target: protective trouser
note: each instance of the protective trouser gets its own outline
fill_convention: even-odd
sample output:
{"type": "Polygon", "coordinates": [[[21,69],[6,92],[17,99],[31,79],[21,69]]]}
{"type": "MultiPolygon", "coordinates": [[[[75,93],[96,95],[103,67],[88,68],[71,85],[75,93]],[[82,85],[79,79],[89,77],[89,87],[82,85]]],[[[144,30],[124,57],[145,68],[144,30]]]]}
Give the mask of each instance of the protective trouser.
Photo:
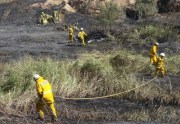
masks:
{"type": "Polygon", "coordinates": [[[55,111],[54,103],[53,102],[49,103],[45,103],[44,103],[40,98],[36,104],[36,109],[39,115],[39,118],[44,119],[44,108],[45,104],[47,105],[47,106],[51,111],[51,112],[53,119],[57,118],[56,109],[55,111]]]}
{"type": "Polygon", "coordinates": [[[155,56],[151,55],[150,56],[150,64],[153,64],[157,62],[157,57],[154,55],[155,56]]]}
{"type": "Polygon", "coordinates": [[[85,41],[84,38],[80,38],[82,45],[85,45],[85,41]]]}
{"type": "Polygon", "coordinates": [[[47,19],[42,19],[42,24],[45,25],[48,23],[47,19]]]}
{"type": "Polygon", "coordinates": [[[69,42],[73,42],[73,35],[69,35],[69,42]]]}
{"type": "Polygon", "coordinates": [[[164,77],[165,73],[165,71],[164,67],[156,67],[156,77],[160,72],[163,77],[164,77]]]}

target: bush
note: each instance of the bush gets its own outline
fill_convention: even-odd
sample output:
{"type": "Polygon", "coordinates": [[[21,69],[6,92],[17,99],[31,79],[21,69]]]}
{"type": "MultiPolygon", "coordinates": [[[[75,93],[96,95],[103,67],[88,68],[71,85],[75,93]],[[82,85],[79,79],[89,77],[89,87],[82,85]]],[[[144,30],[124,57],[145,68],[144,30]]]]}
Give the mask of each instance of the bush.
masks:
{"type": "Polygon", "coordinates": [[[106,30],[109,29],[108,31],[112,31],[111,30],[112,25],[116,22],[114,21],[119,18],[121,14],[121,12],[120,8],[117,3],[116,3],[112,0],[113,1],[107,2],[106,1],[104,5],[100,5],[100,12],[97,18],[99,20],[100,24],[104,26],[106,30]]]}
{"type": "Polygon", "coordinates": [[[15,90],[17,90],[18,86],[19,88],[19,83],[18,82],[20,77],[19,76],[17,73],[10,69],[9,69],[7,73],[7,77],[9,78],[6,79],[6,83],[3,83],[3,85],[1,85],[1,88],[3,92],[9,92],[15,90]]]}
{"type": "Polygon", "coordinates": [[[122,37],[123,37],[123,41],[130,44],[132,43],[139,44],[145,44],[149,43],[153,40],[158,41],[160,43],[171,41],[177,41],[178,43],[178,36],[179,38],[178,31],[172,26],[157,24],[140,24],[139,27],[136,28],[128,31],[127,33],[124,33],[122,37]]]}
{"type": "Polygon", "coordinates": [[[172,28],[174,27],[163,25],[153,25],[149,24],[151,25],[145,25],[138,28],[139,34],[140,34],[140,38],[147,39],[155,39],[159,42],[161,43],[162,42],[167,42],[167,40],[171,39],[172,41],[175,37],[176,38],[177,31],[172,28]]]}
{"type": "Polygon", "coordinates": [[[118,72],[120,74],[122,74],[125,70],[126,67],[130,65],[131,65],[131,63],[130,59],[126,56],[119,54],[114,57],[110,59],[110,62],[114,70],[118,72]]]}
{"type": "Polygon", "coordinates": [[[139,19],[140,18],[144,18],[148,16],[153,15],[158,12],[157,5],[157,0],[137,0],[135,6],[136,10],[138,14],[139,19]]]}

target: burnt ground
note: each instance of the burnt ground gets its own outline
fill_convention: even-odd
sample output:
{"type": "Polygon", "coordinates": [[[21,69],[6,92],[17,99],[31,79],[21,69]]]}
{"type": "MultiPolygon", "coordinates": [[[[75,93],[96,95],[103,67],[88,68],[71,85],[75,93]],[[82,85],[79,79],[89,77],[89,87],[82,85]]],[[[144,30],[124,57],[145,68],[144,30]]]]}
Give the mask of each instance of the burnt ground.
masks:
{"type": "MultiPolygon", "coordinates": [[[[19,4],[18,2],[10,4],[0,4],[0,57],[1,62],[8,62],[15,61],[21,58],[26,56],[30,56],[36,58],[47,56],[53,58],[60,60],[67,59],[76,59],[79,54],[96,50],[103,52],[104,51],[117,49],[120,47],[115,43],[100,42],[88,44],[87,46],[81,46],[77,41],[72,44],[67,44],[67,39],[68,33],[65,31],[58,31],[57,28],[61,25],[55,24],[50,24],[46,26],[38,25],[35,23],[37,17],[41,10],[39,9],[33,10],[25,7],[28,5],[33,3],[36,1],[28,0],[26,2],[19,0],[19,4]],[[8,14],[6,17],[6,13],[8,14]]],[[[117,123],[122,124],[163,124],[163,122],[137,122],[129,121],[122,115],[128,112],[142,110],[150,110],[155,107],[159,106],[158,104],[154,106],[146,105],[143,103],[139,103],[128,101],[121,101],[109,99],[96,100],[84,101],[80,101],[64,100],[56,97],[56,107],[58,112],[59,117],[61,117],[64,124],[72,124],[76,123],[83,124],[94,124],[92,123],[101,124],[113,124],[117,123]],[[97,116],[94,122],[90,121],[95,115],[97,116]],[[117,120],[123,120],[121,121],[115,121],[117,120]]],[[[35,120],[35,111],[32,107],[32,109],[27,116],[8,115],[0,111],[0,123],[5,124],[9,124],[18,123],[27,124],[32,123],[37,124],[41,123],[35,120]]],[[[179,87],[180,78],[177,76],[168,76],[163,79],[159,78],[154,82],[161,86],[165,88],[169,88],[169,78],[172,83],[172,91],[179,87]]],[[[79,14],[73,15],[67,15],[66,23],[69,23],[72,18],[72,23],[74,23],[78,20],[81,26],[85,27],[88,23],[89,27],[91,25],[91,21],[86,21],[87,17],[79,14]],[[73,20],[72,17],[74,18],[78,16],[79,18],[73,20]]],[[[174,53],[179,54],[180,45],[176,43],[175,47],[169,43],[164,43],[162,48],[168,47],[172,49],[174,53]]],[[[130,46],[138,52],[142,51],[149,46],[139,46],[135,44],[134,46],[130,46]]],[[[170,106],[164,105],[165,107],[169,107],[176,108],[178,113],[180,110],[179,106],[170,106]]],[[[127,23],[122,23],[126,27],[131,26],[125,21],[127,23]]],[[[42,10],[48,13],[51,10],[42,10]]],[[[146,76],[147,79],[151,79],[151,76],[146,76]]],[[[50,120],[48,117],[46,121],[47,124],[50,120]]],[[[35,2],[39,2],[41,2],[44,0],[39,0],[35,2]]],[[[174,122],[178,124],[180,122],[174,122]]]]}
{"type": "Polygon", "coordinates": [[[79,53],[89,52],[98,49],[96,50],[106,51],[106,49],[116,48],[114,43],[114,46],[113,43],[103,45],[100,49],[98,46],[102,44],[98,43],[96,44],[92,43],[91,45],[83,46],[77,41],[73,43],[68,43],[67,40],[68,36],[68,32],[64,31],[60,31],[56,30],[57,26],[54,25],[42,26],[35,25],[29,26],[24,25],[20,26],[12,25],[8,25],[10,26],[0,26],[0,38],[1,36],[0,43],[0,57],[1,61],[3,61],[7,62],[13,60],[18,59],[25,56],[31,56],[37,58],[45,56],[48,56],[52,58],[61,59],[71,58],[72,59],[76,59],[79,53]]]}
{"type": "MultiPolygon", "coordinates": [[[[64,100],[59,98],[55,98],[56,103],[55,104],[56,110],[57,108],[58,118],[58,122],[55,124],[61,124],[59,123],[66,124],[170,124],[168,123],[157,121],[149,121],[145,122],[137,121],[136,122],[132,120],[127,121],[125,113],[129,112],[130,113],[136,111],[142,110],[147,111],[155,109],[157,109],[161,106],[156,106],[152,105],[144,106],[144,104],[135,103],[125,100],[102,99],[96,100],[64,100]],[[92,121],[92,117],[93,119],[95,121],[92,121]],[[118,121],[121,120],[123,121],[118,121]]],[[[35,124],[39,124],[41,122],[36,120],[37,115],[34,109],[32,107],[32,109],[28,115],[18,114],[20,115],[5,115],[0,112],[1,116],[0,118],[2,124],[9,124],[18,123],[27,124],[31,123],[35,124]]],[[[46,116],[44,124],[45,123],[51,123],[49,112],[45,111],[46,116]]],[[[174,107],[169,106],[167,108],[171,109],[174,107]]],[[[173,123],[176,124],[176,122],[173,123]]],[[[178,121],[177,124],[179,123],[178,121]]]]}

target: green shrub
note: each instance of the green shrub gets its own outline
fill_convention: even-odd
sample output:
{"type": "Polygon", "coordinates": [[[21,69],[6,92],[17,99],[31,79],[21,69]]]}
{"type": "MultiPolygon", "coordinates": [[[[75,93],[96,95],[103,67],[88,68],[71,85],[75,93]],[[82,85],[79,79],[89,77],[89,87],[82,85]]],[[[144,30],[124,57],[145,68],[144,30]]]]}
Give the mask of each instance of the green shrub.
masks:
{"type": "Polygon", "coordinates": [[[109,29],[108,31],[111,31],[111,27],[115,22],[115,20],[119,18],[122,12],[121,12],[120,8],[116,2],[114,2],[114,0],[109,1],[111,2],[105,2],[105,4],[100,4],[99,9],[100,7],[100,12],[97,18],[100,23],[100,24],[104,26],[106,30],[109,29]]]}
{"type": "Polygon", "coordinates": [[[7,77],[6,82],[1,85],[1,88],[3,92],[8,92],[12,91],[17,90],[17,89],[19,86],[19,78],[20,78],[18,74],[12,70],[10,68],[7,72],[7,76],[6,74],[7,77]]]}
{"type": "Polygon", "coordinates": [[[139,19],[140,18],[144,18],[148,16],[153,15],[158,12],[157,5],[157,0],[137,0],[135,6],[136,10],[138,14],[139,19]]]}
{"type": "Polygon", "coordinates": [[[122,37],[123,37],[123,40],[122,40],[118,42],[122,42],[122,41],[129,44],[133,43],[138,44],[146,44],[152,42],[152,40],[153,40],[157,41],[161,43],[170,41],[170,42],[173,41],[178,41],[178,37],[179,35],[177,31],[178,30],[175,30],[173,26],[170,26],[158,24],[159,25],[155,24],[140,24],[139,27],[138,27],[134,29],[129,30],[128,32],[124,33],[122,37]]]}
{"type": "Polygon", "coordinates": [[[148,25],[140,26],[138,29],[140,36],[140,37],[145,38],[153,38],[159,40],[161,42],[165,42],[167,39],[174,38],[172,37],[176,36],[177,33],[176,30],[173,29],[173,27],[165,25],[150,25],[152,24],[148,25]]]}

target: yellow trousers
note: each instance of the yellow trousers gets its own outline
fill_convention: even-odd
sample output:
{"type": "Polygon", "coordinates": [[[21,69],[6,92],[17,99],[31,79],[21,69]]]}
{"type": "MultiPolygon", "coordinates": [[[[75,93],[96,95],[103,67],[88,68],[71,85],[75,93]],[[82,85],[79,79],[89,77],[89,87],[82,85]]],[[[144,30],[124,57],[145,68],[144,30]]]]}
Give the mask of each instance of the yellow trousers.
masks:
{"type": "Polygon", "coordinates": [[[69,42],[73,42],[73,35],[69,35],[69,42]]]}
{"type": "Polygon", "coordinates": [[[157,59],[157,57],[155,56],[150,56],[150,64],[152,64],[156,63],[157,59]]]}
{"type": "MultiPolygon", "coordinates": [[[[40,98],[36,104],[36,109],[38,113],[40,118],[44,119],[44,108],[45,104],[40,98]]],[[[57,118],[56,109],[55,111],[54,103],[46,103],[47,107],[51,110],[51,113],[54,118],[57,118]]]]}
{"type": "Polygon", "coordinates": [[[85,45],[85,41],[84,38],[80,38],[82,45],[86,46],[85,45]]]}
{"type": "Polygon", "coordinates": [[[165,71],[164,67],[156,67],[156,76],[160,75],[158,74],[160,73],[164,78],[165,72],[165,71]]]}

